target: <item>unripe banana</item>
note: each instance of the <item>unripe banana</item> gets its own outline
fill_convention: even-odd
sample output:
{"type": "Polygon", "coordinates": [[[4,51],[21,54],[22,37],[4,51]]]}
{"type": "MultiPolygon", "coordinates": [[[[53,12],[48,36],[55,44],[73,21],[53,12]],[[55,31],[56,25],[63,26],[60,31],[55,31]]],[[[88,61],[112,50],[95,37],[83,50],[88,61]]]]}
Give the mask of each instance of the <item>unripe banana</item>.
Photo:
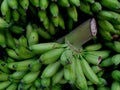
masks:
{"type": "Polygon", "coordinates": [[[58,60],[57,62],[50,64],[44,69],[42,73],[41,78],[48,78],[53,76],[58,70],[60,66],[60,62],[58,60]]]}
{"type": "Polygon", "coordinates": [[[0,28],[8,28],[10,26],[1,16],[0,19],[0,28]]]}
{"type": "Polygon", "coordinates": [[[119,81],[120,81],[120,71],[119,70],[116,70],[112,71],[111,75],[114,80],[119,81]]]}
{"type": "Polygon", "coordinates": [[[97,13],[102,10],[102,5],[98,2],[94,2],[91,7],[92,11],[96,13],[97,13]]]}
{"type": "Polygon", "coordinates": [[[16,62],[8,63],[8,67],[13,70],[21,71],[21,70],[25,71],[29,69],[29,65],[35,61],[35,58],[31,58],[33,59],[30,59],[22,61],[16,62]]]}
{"type": "Polygon", "coordinates": [[[120,57],[119,59],[120,55],[120,54],[115,54],[117,55],[112,56],[111,60],[114,65],[119,65],[120,63],[120,59],[119,61],[120,57]]]}
{"type": "Polygon", "coordinates": [[[88,90],[95,90],[94,87],[95,86],[90,85],[88,88],[88,90]]]}
{"type": "Polygon", "coordinates": [[[19,26],[13,25],[14,26],[10,27],[10,31],[16,34],[21,34],[25,31],[24,30],[23,28],[19,26]]]}
{"type": "Polygon", "coordinates": [[[61,90],[61,85],[54,85],[53,87],[52,85],[52,90],[61,90]]]}
{"type": "Polygon", "coordinates": [[[95,74],[90,66],[86,60],[82,57],[81,58],[81,64],[83,68],[83,71],[85,75],[89,80],[95,84],[99,84],[100,82],[96,74],[95,74]]]}
{"type": "Polygon", "coordinates": [[[15,9],[19,8],[18,7],[18,3],[17,0],[7,0],[7,2],[10,8],[15,9]]]}
{"type": "MultiPolygon", "coordinates": [[[[20,15],[18,11],[17,10],[13,10],[12,13],[13,20],[16,22],[20,19],[20,15]]],[[[16,31],[17,31],[17,30],[16,29],[16,31]]]]}
{"type": "Polygon", "coordinates": [[[28,71],[17,71],[9,75],[9,78],[12,79],[22,79],[23,77],[27,72],[28,71]]]}
{"type": "Polygon", "coordinates": [[[102,44],[100,43],[94,43],[96,44],[92,44],[85,46],[84,50],[89,51],[94,51],[98,50],[102,48],[102,44]]]}
{"type": "Polygon", "coordinates": [[[49,4],[49,0],[39,0],[39,5],[41,10],[46,10],[49,4]]]}
{"type": "Polygon", "coordinates": [[[8,67],[7,68],[7,63],[4,61],[0,60],[0,70],[5,73],[10,73],[10,71],[8,67]]]}
{"type": "Polygon", "coordinates": [[[32,31],[33,31],[33,28],[30,22],[28,25],[27,23],[26,30],[26,38],[28,39],[29,38],[32,31]]]}
{"type": "Polygon", "coordinates": [[[118,41],[114,41],[113,44],[112,48],[113,46],[113,50],[114,50],[119,53],[120,53],[120,42],[118,41]]]}
{"type": "Polygon", "coordinates": [[[41,86],[41,80],[42,79],[38,78],[34,81],[34,84],[36,88],[40,88],[41,86]]]}
{"type": "Polygon", "coordinates": [[[104,86],[99,86],[98,85],[97,90],[112,90],[108,87],[104,86]]]}
{"type": "Polygon", "coordinates": [[[45,64],[49,64],[53,63],[57,60],[58,60],[64,50],[64,48],[57,48],[59,49],[54,49],[44,53],[40,56],[40,59],[41,63],[45,64]]]}
{"type": "Polygon", "coordinates": [[[65,29],[65,25],[64,18],[63,19],[62,15],[59,14],[59,26],[63,29],[65,29]]]}
{"type": "Polygon", "coordinates": [[[55,42],[50,42],[48,43],[43,43],[31,45],[29,48],[31,51],[37,54],[41,54],[53,49],[59,48],[64,46],[64,44],[60,44],[55,42]]]}
{"type": "Polygon", "coordinates": [[[82,90],[87,90],[88,88],[86,79],[84,75],[82,65],[80,64],[82,64],[80,60],[81,59],[76,58],[76,82],[75,83],[77,87],[78,88],[82,90]]]}
{"type": "Polygon", "coordinates": [[[100,84],[97,86],[103,86],[107,85],[107,82],[105,78],[100,78],[102,77],[99,78],[100,84]]]}
{"type": "Polygon", "coordinates": [[[9,74],[1,72],[0,73],[0,81],[3,82],[8,80],[8,78],[9,74]]]}
{"type": "Polygon", "coordinates": [[[22,79],[21,82],[27,84],[29,84],[35,81],[37,78],[40,72],[41,71],[36,71],[38,72],[30,72],[25,75],[22,79]]]}
{"type": "Polygon", "coordinates": [[[49,20],[47,16],[43,22],[43,25],[45,29],[48,29],[49,27],[49,20]]]}
{"type": "Polygon", "coordinates": [[[59,13],[59,9],[56,3],[50,3],[50,7],[49,7],[51,15],[54,17],[58,17],[59,13]]]}
{"type": "Polygon", "coordinates": [[[98,78],[99,77],[102,77],[104,73],[104,70],[101,70],[101,71],[97,73],[98,78]]]}
{"type": "MultiPolygon", "coordinates": [[[[51,35],[55,35],[57,31],[56,30],[56,29],[53,24],[54,23],[49,22],[49,27],[48,31],[51,35]]],[[[60,23],[59,26],[61,26],[60,23]]],[[[60,19],[59,18],[59,20],[60,20],[60,19]]],[[[61,21],[61,23],[62,23],[62,22],[61,21]]]]}
{"type": "Polygon", "coordinates": [[[69,0],[70,4],[74,5],[78,7],[80,6],[80,0],[69,0]]]}
{"type": "Polygon", "coordinates": [[[38,31],[39,35],[45,39],[51,39],[52,37],[51,36],[48,32],[43,29],[45,28],[38,28],[38,31]]]}
{"type": "Polygon", "coordinates": [[[19,83],[18,85],[18,89],[16,90],[28,90],[32,85],[32,83],[28,84],[19,83]]]}
{"type": "Polygon", "coordinates": [[[23,35],[18,39],[19,43],[19,46],[22,46],[27,47],[28,45],[27,44],[27,40],[23,35]]]}
{"type": "Polygon", "coordinates": [[[36,7],[39,7],[39,0],[30,0],[31,4],[36,7]]]}
{"type": "Polygon", "coordinates": [[[114,10],[120,9],[120,2],[117,0],[101,0],[100,3],[105,7],[109,9],[114,10]]]}
{"type": "Polygon", "coordinates": [[[113,81],[111,86],[111,90],[120,90],[120,83],[116,81],[113,81]]]}
{"type": "Polygon", "coordinates": [[[38,12],[38,16],[41,22],[42,22],[46,19],[44,18],[47,18],[47,12],[45,11],[39,10],[38,12]]]}
{"type": "Polygon", "coordinates": [[[118,24],[114,24],[114,26],[113,24],[114,28],[120,30],[120,25],[118,24]]]}
{"type": "Polygon", "coordinates": [[[4,31],[3,33],[1,30],[0,35],[0,47],[1,45],[4,49],[6,47],[6,43],[4,31]]]}
{"type": "Polygon", "coordinates": [[[100,67],[95,65],[91,67],[95,74],[96,73],[97,73],[101,71],[103,69],[100,67]]]}
{"type": "Polygon", "coordinates": [[[79,7],[81,11],[87,14],[92,15],[92,13],[90,9],[90,4],[86,2],[81,2],[80,7],[79,7]]]}
{"type": "Polygon", "coordinates": [[[100,28],[105,30],[111,33],[116,33],[117,32],[114,27],[109,21],[105,20],[98,20],[98,24],[100,27],[100,28]]]}
{"type": "Polygon", "coordinates": [[[33,85],[28,89],[31,90],[37,90],[35,86],[33,85]]]}
{"type": "Polygon", "coordinates": [[[19,0],[19,2],[21,6],[24,10],[27,10],[29,5],[29,0],[19,0]]]}
{"type": "Polygon", "coordinates": [[[39,42],[39,36],[37,31],[36,30],[32,30],[30,35],[28,39],[28,42],[29,46],[36,44],[39,42]]]}
{"type": "Polygon", "coordinates": [[[57,83],[62,84],[66,84],[68,81],[63,78],[57,83]]]}
{"type": "Polygon", "coordinates": [[[56,17],[51,16],[51,20],[54,26],[57,27],[58,27],[59,23],[59,17],[60,16],[56,17]]]}
{"type": "Polygon", "coordinates": [[[1,12],[3,16],[5,16],[9,10],[9,6],[8,5],[7,0],[3,0],[1,4],[1,12]]]}
{"type": "Polygon", "coordinates": [[[69,18],[68,22],[67,23],[67,27],[70,32],[73,28],[74,24],[74,23],[73,19],[69,18]]]}
{"type": "Polygon", "coordinates": [[[60,6],[65,7],[70,7],[69,1],[67,0],[59,0],[57,1],[60,6]]]}
{"type": "Polygon", "coordinates": [[[60,82],[60,81],[63,77],[63,69],[61,70],[52,77],[52,85],[54,85],[60,82]]]}
{"type": "Polygon", "coordinates": [[[102,67],[108,67],[112,65],[113,64],[112,59],[113,58],[109,57],[105,59],[100,63],[101,68],[102,67]]]}
{"type": "MultiPolygon", "coordinates": [[[[19,5],[18,9],[17,9],[20,15],[26,17],[27,13],[26,14],[26,10],[25,10],[20,6],[19,5]]],[[[22,18],[22,17],[21,16],[21,18],[22,18]]]]}
{"type": "Polygon", "coordinates": [[[12,83],[9,81],[3,81],[5,82],[0,82],[0,90],[5,90],[5,88],[6,88],[12,83]]]}
{"type": "Polygon", "coordinates": [[[70,18],[71,18],[76,22],[78,19],[78,14],[77,10],[75,6],[70,6],[72,7],[67,8],[67,12],[70,18]]]}
{"type": "Polygon", "coordinates": [[[42,78],[41,81],[41,85],[44,87],[49,87],[51,82],[50,79],[51,78],[42,78]]]}
{"type": "Polygon", "coordinates": [[[17,83],[13,83],[7,87],[6,90],[16,90],[17,88],[17,83]]]}
{"type": "Polygon", "coordinates": [[[15,62],[15,60],[10,57],[7,58],[5,63],[15,62]]]}
{"type": "Polygon", "coordinates": [[[83,0],[86,2],[91,3],[91,4],[95,2],[95,0],[83,0]]]}
{"type": "Polygon", "coordinates": [[[88,87],[90,85],[91,86],[94,84],[92,82],[88,80],[87,83],[88,87]]]}
{"type": "Polygon", "coordinates": [[[12,19],[11,10],[9,9],[6,14],[3,18],[7,23],[10,23],[9,26],[13,23],[12,19]]]}

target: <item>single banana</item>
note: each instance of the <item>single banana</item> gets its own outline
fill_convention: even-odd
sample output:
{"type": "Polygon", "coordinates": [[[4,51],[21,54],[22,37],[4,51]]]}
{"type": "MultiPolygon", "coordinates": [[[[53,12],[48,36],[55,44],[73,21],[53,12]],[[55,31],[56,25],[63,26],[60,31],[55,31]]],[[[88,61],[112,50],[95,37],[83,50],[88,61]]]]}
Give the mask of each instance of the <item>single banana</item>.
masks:
{"type": "Polygon", "coordinates": [[[45,64],[49,64],[53,63],[58,60],[64,50],[64,48],[57,48],[59,49],[54,49],[44,53],[40,56],[40,59],[41,63],[45,64]]]}
{"type": "Polygon", "coordinates": [[[63,69],[61,70],[54,75],[53,74],[52,81],[52,85],[55,85],[60,82],[60,81],[63,77],[63,71],[64,73],[63,69]]]}
{"type": "Polygon", "coordinates": [[[23,78],[23,77],[27,72],[28,71],[17,71],[9,75],[9,78],[12,79],[18,79],[16,80],[21,79],[23,78]]]}
{"type": "Polygon", "coordinates": [[[27,42],[27,38],[26,37],[22,35],[18,40],[19,44],[19,46],[22,46],[27,47],[28,46],[27,42]]]}
{"type": "Polygon", "coordinates": [[[59,26],[63,29],[65,29],[65,24],[63,16],[59,14],[59,26]]]}
{"type": "Polygon", "coordinates": [[[92,11],[96,13],[97,13],[102,10],[102,5],[98,2],[94,2],[91,6],[92,11]]]}
{"type": "Polygon", "coordinates": [[[114,50],[119,53],[120,51],[120,42],[118,41],[114,41],[113,44],[112,48],[113,46],[113,50],[114,50]]]}
{"type": "Polygon", "coordinates": [[[22,79],[21,82],[26,84],[30,84],[30,83],[34,82],[40,73],[40,71],[36,71],[38,72],[30,72],[25,75],[22,79]]]}
{"type": "Polygon", "coordinates": [[[108,84],[105,78],[100,77],[99,79],[100,83],[100,84],[97,85],[99,86],[104,86],[108,84]]]}
{"type": "Polygon", "coordinates": [[[100,43],[94,43],[96,44],[91,44],[84,47],[84,50],[87,51],[94,51],[98,50],[102,48],[102,44],[100,43]]]}
{"type": "Polygon", "coordinates": [[[51,16],[51,20],[54,26],[57,27],[58,27],[59,23],[59,16],[55,17],[51,16]]]}
{"type": "Polygon", "coordinates": [[[113,81],[111,86],[111,90],[120,90],[120,83],[116,81],[113,81]]]}
{"type": "Polygon", "coordinates": [[[19,3],[24,10],[27,10],[29,6],[29,0],[19,0],[19,3]]]}
{"type": "Polygon", "coordinates": [[[101,71],[103,69],[99,66],[94,65],[91,67],[94,73],[97,73],[101,71]]]}
{"type": "Polygon", "coordinates": [[[33,31],[33,28],[31,24],[32,23],[28,23],[26,27],[26,38],[28,39],[29,38],[32,31],[33,31]]]}
{"type": "Polygon", "coordinates": [[[6,47],[6,43],[5,34],[3,31],[0,31],[0,47],[1,45],[4,49],[6,47]]]}
{"type": "Polygon", "coordinates": [[[44,69],[42,73],[41,78],[49,78],[53,76],[58,70],[60,67],[60,62],[58,60],[57,62],[50,64],[44,69]]]}
{"type": "Polygon", "coordinates": [[[17,83],[13,83],[9,85],[6,89],[7,90],[16,90],[17,88],[17,83]]]}
{"type": "Polygon", "coordinates": [[[7,68],[7,63],[4,61],[0,60],[0,70],[5,73],[10,73],[10,71],[8,67],[7,68]]]}
{"type": "Polygon", "coordinates": [[[69,0],[70,4],[74,5],[78,7],[80,6],[80,0],[69,0]]]}
{"type": "Polygon", "coordinates": [[[101,70],[101,71],[97,73],[98,78],[99,77],[102,77],[104,73],[104,70],[101,70]]]}
{"type": "Polygon", "coordinates": [[[50,3],[49,10],[50,8],[50,12],[53,17],[58,17],[59,13],[59,9],[57,4],[55,3],[50,3]]]}
{"type": "Polygon", "coordinates": [[[39,5],[41,10],[46,10],[49,4],[49,0],[39,0],[39,5]]]}
{"type": "Polygon", "coordinates": [[[50,78],[42,78],[41,81],[41,85],[44,87],[49,87],[51,83],[50,78]]]}
{"type": "Polygon", "coordinates": [[[65,7],[70,7],[70,4],[68,0],[59,0],[57,1],[60,6],[65,7]]]}
{"type": "Polygon", "coordinates": [[[9,10],[9,6],[8,5],[7,0],[3,0],[0,7],[1,7],[1,12],[3,16],[5,16],[9,10]]]}
{"type": "Polygon", "coordinates": [[[21,26],[13,25],[14,26],[10,27],[10,31],[16,34],[21,34],[25,31],[21,26]]]}
{"type": "Polygon", "coordinates": [[[17,0],[7,0],[7,2],[10,8],[15,9],[19,8],[18,7],[18,3],[17,0]]]}
{"type": "Polygon", "coordinates": [[[39,10],[38,12],[38,16],[41,22],[43,22],[47,17],[48,19],[47,15],[47,12],[42,10],[39,10]]]}
{"type": "Polygon", "coordinates": [[[88,79],[95,84],[99,84],[100,82],[97,75],[95,74],[87,61],[82,57],[81,58],[81,63],[83,70],[83,72],[88,79]]]}
{"type": "MultiPolygon", "coordinates": [[[[48,31],[51,35],[55,35],[57,31],[53,24],[54,23],[49,22],[49,27],[48,31]]],[[[62,24],[59,24],[60,27],[62,24]]],[[[59,20],[60,22],[60,19],[59,20]]],[[[62,22],[61,21],[61,23],[62,23],[62,22]]]]}
{"type": "Polygon", "coordinates": [[[0,19],[0,28],[7,28],[11,25],[9,24],[8,24],[1,16],[0,19]]]}
{"type": "Polygon", "coordinates": [[[20,17],[20,15],[18,11],[17,10],[13,10],[12,13],[13,20],[16,22],[19,21],[20,17]]]}
{"type": "Polygon", "coordinates": [[[76,22],[78,19],[78,14],[77,10],[75,6],[70,6],[72,7],[67,8],[67,12],[69,17],[71,18],[76,22]]]}
{"type": "Polygon", "coordinates": [[[49,19],[50,18],[46,17],[43,22],[43,25],[45,29],[49,29],[49,19]]]}
{"type": "Polygon", "coordinates": [[[67,23],[67,27],[69,31],[73,31],[72,30],[74,26],[74,22],[72,18],[69,18],[67,23]]]}
{"type": "Polygon", "coordinates": [[[3,82],[8,80],[8,78],[9,74],[2,72],[0,72],[0,81],[3,82]]]}
{"type": "Polygon", "coordinates": [[[119,61],[120,54],[115,54],[117,55],[113,55],[111,59],[112,63],[117,66],[118,65],[120,64],[120,59],[119,61]]]}
{"type": "Polygon", "coordinates": [[[6,88],[12,83],[9,81],[3,81],[5,82],[0,82],[0,88],[1,90],[5,90],[5,88],[6,88]]]}
{"type": "Polygon", "coordinates": [[[109,57],[103,60],[102,61],[100,64],[101,67],[108,67],[112,65],[113,64],[112,59],[113,58],[109,57]]]}
{"type": "Polygon", "coordinates": [[[39,0],[30,0],[31,4],[36,7],[39,7],[39,0]]]}
{"type": "Polygon", "coordinates": [[[118,70],[113,70],[111,74],[112,78],[117,81],[120,81],[120,71],[118,70]]]}
{"type": "Polygon", "coordinates": [[[64,47],[64,44],[60,44],[55,42],[51,42],[47,43],[43,43],[31,45],[29,48],[31,51],[37,54],[41,54],[53,49],[64,47]]]}
{"type": "Polygon", "coordinates": [[[40,88],[41,86],[41,80],[42,79],[38,78],[34,81],[34,84],[36,88],[40,88]]]}
{"type": "Polygon", "coordinates": [[[9,22],[9,25],[10,27],[13,22],[11,12],[10,8],[6,13],[6,14],[3,18],[8,24],[9,22]]]}

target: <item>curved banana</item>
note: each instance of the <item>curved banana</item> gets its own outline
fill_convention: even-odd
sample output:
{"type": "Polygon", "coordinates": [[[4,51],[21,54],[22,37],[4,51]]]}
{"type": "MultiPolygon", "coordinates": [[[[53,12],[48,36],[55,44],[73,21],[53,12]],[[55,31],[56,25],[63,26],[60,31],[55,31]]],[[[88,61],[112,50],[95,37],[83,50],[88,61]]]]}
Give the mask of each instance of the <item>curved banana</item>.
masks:
{"type": "Polygon", "coordinates": [[[120,83],[116,81],[113,81],[111,86],[111,90],[120,90],[120,83]]]}
{"type": "Polygon", "coordinates": [[[103,60],[102,61],[100,64],[101,67],[108,67],[112,65],[113,64],[112,59],[113,58],[109,57],[103,60]]]}
{"type": "Polygon", "coordinates": [[[13,25],[14,26],[10,27],[10,31],[16,34],[21,34],[25,31],[21,26],[13,25]]]}
{"type": "Polygon", "coordinates": [[[8,87],[11,83],[10,81],[3,81],[5,82],[0,82],[0,89],[3,90],[8,87]]]}
{"type": "Polygon", "coordinates": [[[46,10],[49,4],[49,0],[39,0],[39,6],[41,10],[46,10]]]}
{"type": "Polygon", "coordinates": [[[117,55],[112,56],[111,60],[114,65],[119,65],[120,63],[120,59],[119,61],[120,54],[115,54],[117,55]]]}
{"type": "Polygon", "coordinates": [[[97,13],[102,10],[102,5],[98,2],[94,2],[91,6],[92,11],[96,13],[97,13]]]}
{"type": "Polygon", "coordinates": [[[8,5],[7,0],[3,0],[0,7],[1,7],[1,12],[3,16],[5,16],[9,10],[9,6],[8,5]]]}
{"type": "Polygon", "coordinates": [[[47,16],[43,22],[43,24],[44,28],[48,30],[49,28],[49,18],[47,16]]]}
{"type": "Polygon", "coordinates": [[[63,29],[65,29],[65,24],[63,16],[59,14],[59,26],[63,29]]]}

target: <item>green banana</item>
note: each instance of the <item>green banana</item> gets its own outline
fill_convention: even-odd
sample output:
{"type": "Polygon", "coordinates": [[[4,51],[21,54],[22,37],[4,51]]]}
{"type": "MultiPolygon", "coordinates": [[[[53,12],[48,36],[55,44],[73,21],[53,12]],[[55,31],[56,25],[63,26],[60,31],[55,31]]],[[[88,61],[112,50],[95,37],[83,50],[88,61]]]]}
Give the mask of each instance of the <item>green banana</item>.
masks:
{"type": "Polygon", "coordinates": [[[52,85],[52,90],[61,90],[61,86],[59,85],[54,85],[53,87],[52,85]]]}
{"type": "Polygon", "coordinates": [[[29,48],[31,51],[37,54],[41,54],[53,49],[64,47],[64,44],[60,44],[55,42],[51,42],[47,43],[43,43],[31,45],[29,48]]]}
{"type": "Polygon", "coordinates": [[[17,60],[21,60],[21,57],[14,51],[16,50],[6,48],[6,51],[9,57],[10,57],[17,60]]]}
{"type": "Polygon", "coordinates": [[[87,14],[92,15],[92,13],[90,9],[90,4],[86,2],[81,2],[80,7],[79,7],[81,11],[87,14]]]}
{"type": "Polygon", "coordinates": [[[12,13],[13,20],[16,22],[19,21],[20,17],[20,15],[18,11],[17,10],[13,10],[12,13]]]}
{"type": "Polygon", "coordinates": [[[90,85],[88,88],[88,90],[95,90],[94,87],[95,86],[90,85]]]}
{"type": "Polygon", "coordinates": [[[95,65],[91,67],[95,74],[96,73],[97,73],[102,70],[102,68],[98,66],[95,65]]]}
{"type": "MultiPolygon", "coordinates": [[[[56,29],[53,24],[54,23],[49,22],[49,27],[48,31],[51,35],[55,35],[57,31],[56,30],[56,29]]],[[[60,24],[58,25],[61,26],[63,24],[60,24]]],[[[62,23],[62,22],[59,18],[59,22],[60,20],[61,22],[62,23]]]]}
{"type": "Polygon", "coordinates": [[[36,44],[39,42],[39,36],[37,31],[36,30],[32,30],[30,36],[29,34],[28,42],[29,46],[36,44]]]}
{"type": "Polygon", "coordinates": [[[94,65],[98,65],[101,61],[102,57],[101,59],[101,56],[99,56],[92,54],[88,53],[84,53],[83,56],[87,61],[88,62],[94,65]]]}
{"type": "Polygon", "coordinates": [[[114,41],[113,44],[112,48],[113,46],[113,50],[114,50],[119,53],[120,51],[120,42],[118,41],[114,41]]]}
{"type": "Polygon", "coordinates": [[[37,90],[35,86],[33,85],[28,89],[31,90],[37,90]]]}
{"type": "Polygon", "coordinates": [[[113,24],[114,28],[120,30],[120,25],[118,24],[114,24],[114,26],[113,24]]]}
{"type": "Polygon", "coordinates": [[[21,70],[25,71],[29,69],[29,65],[35,61],[35,58],[31,58],[33,59],[28,59],[23,61],[15,62],[8,63],[7,67],[8,65],[8,69],[9,68],[13,70],[21,71],[21,70]]]}
{"type": "Polygon", "coordinates": [[[6,63],[14,62],[15,60],[10,57],[9,56],[6,60],[6,63]]]}
{"type": "Polygon", "coordinates": [[[25,30],[21,27],[16,25],[12,25],[14,26],[10,27],[10,31],[16,34],[22,34],[25,30]]]}
{"type": "Polygon", "coordinates": [[[76,60],[74,56],[71,56],[70,60],[71,58],[71,63],[65,66],[64,67],[63,71],[64,69],[64,78],[69,82],[67,83],[74,84],[75,83],[76,77],[76,70],[75,72],[76,66],[76,61],[74,60],[76,60]]]}
{"type": "Polygon", "coordinates": [[[49,27],[49,21],[48,17],[44,19],[46,20],[43,21],[43,25],[45,29],[48,29],[49,27]]]}
{"type": "Polygon", "coordinates": [[[5,82],[0,82],[0,90],[5,90],[5,88],[6,88],[12,83],[9,81],[3,81],[5,82]]]}
{"type": "Polygon", "coordinates": [[[7,0],[3,0],[0,7],[1,7],[1,12],[3,16],[5,16],[9,10],[9,6],[8,5],[7,0]]]}
{"type": "Polygon", "coordinates": [[[112,56],[111,60],[114,65],[119,65],[120,63],[120,59],[119,61],[120,54],[115,54],[117,55],[112,56]]]}
{"type": "Polygon", "coordinates": [[[68,0],[59,0],[57,1],[60,6],[65,7],[70,7],[70,4],[68,0]]]}
{"type": "Polygon", "coordinates": [[[109,21],[105,20],[98,20],[98,24],[100,28],[105,30],[111,33],[116,33],[117,31],[117,29],[116,31],[114,27],[109,21]]]}
{"type": "Polygon", "coordinates": [[[31,24],[32,23],[28,23],[26,27],[26,38],[28,39],[29,38],[32,31],[33,31],[33,28],[31,24]]]}
{"type": "Polygon", "coordinates": [[[9,24],[8,24],[1,16],[0,19],[0,28],[7,28],[11,25],[9,24]]]}
{"type": "Polygon", "coordinates": [[[39,0],[39,5],[41,10],[46,10],[49,4],[49,0],[39,0]]]}
{"type": "Polygon", "coordinates": [[[112,65],[113,64],[112,59],[113,58],[109,57],[105,59],[100,63],[101,68],[102,67],[108,67],[112,65]]]}
{"type": "Polygon", "coordinates": [[[97,13],[102,10],[102,5],[98,2],[94,2],[91,6],[92,11],[96,13],[97,13]]]}
{"type": "Polygon", "coordinates": [[[120,83],[116,81],[113,81],[111,86],[111,90],[120,90],[120,83]]]}
{"type": "MultiPolygon", "coordinates": [[[[17,9],[20,15],[26,17],[27,13],[26,14],[26,10],[25,10],[20,6],[19,5],[18,9],[17,9]]],[[[22,18],[22,17],[21,16],[21,18],[22,18]]]]}
{"type": "Polygon", "coordinates": [[[100,43],[94,43],[96,44],[91,44],[84,47],[84,50],[87,51],[94,51],[98,50],[102,48],[102,44],[100,43]]]}
{"type": "Polygon", "coordinates": [[[116,10],[120,8],[120,2],[117,0],[112,1],[114,0],[101,0],[100,3],[105,7],[112,10],[116,10]]]}
{"type": "Polygon", "coordinates": [[[67,27],[69,31],[72,31],[74,24],[73,18],[72,20],[70,17],[67,23],[67,27]]]}
{"type": "Polygon", "coordinates": [[[95,2],[95,0],[83,0],[86,2],[91,3],[91,4],[95,2]]]}
{"type": "Polygon", "coordinates": [[[38,16],[41,22],[43,22],[47,17],[48,19],[47,15],[47,12],[42,10],[39,10],[38,12],[38,16]]]}
{"type": "Polygon", "coordinates": [[[17,88],[17,83],[13,83],[7,87],[6,90],[16,90],[17,88]]]}
{"type": "Polygon", "coordinates": [[[49,87],[51,82],[50,79],[51,78],[42,78],[41,81],[41,85],[44,87],[49,87]]]}
{"type": "Polygon", "coordinates": [[[87,85],[90,86],[94,85],[93,84],[91,81],[87,81],[87,85]]]}
{"type": "Polygon", "coordinates": [[[8,31],[7,30],[5,34],[7,35],[5,35],[6,39],[6,43],[9,48],[15,49],[16,47],[15,41],[14,40],[10,32],[8,31]]]}
{"type": "Polygon", "coordinates": [[[60,82],[60,81],[63,77],[63,71],[64,73],[63,69],[61,70],[57,73],[54,75],[53,74],[52,81],[52,85],[55,85],[60,82]]]}
{"type": "Polygon", "coordinates": [[[31,4],[36,7],[39,7],[39,0],[30,0],[31,4]]]}
{"type": "Polygon", "coordinates": [[[80,6],[80,0],[69,0],[70,4],[74,5],[78,7],[80,6]]]}
{"type": "Polygon", "coordinates": [[[9,9],[6,14],[3,18],[7,23],[10,23],[9,26],[12,24],[13,20],[12,21],[11,17],[12,19],[11,10],[9,9]]]}
{"type": "Polygon", "coordinates": [[[19,3],[24,10],[27,10],[29,6],[29,0],[19,0],[19,3]]]}
{"type": "Polygon", "coordinates": [[[51,16],[51,20],[54,26],[57,27],[58,27],[59,23],[59,16],[55,17],[51,16]]]}
{"type": "Polygon", "coordinates": [[[75,23],[78,19],[78,14],[77,10],[75,6],[70,6],[72,7],[67,8],[67,12],[69,17],[73,19],[74,22],[75,20],[75,23]]]}
{"type": "Polygon", "coordinates": [[[104,73],[104,70],[101,70],[101,71],[97,73],[98,78],[99,77],[102,77],[104,73]]]}
{"type": "Polygon", "coordinates": [[[63,18],[62,15],[59,14],[59,26],[63,29],[65,29],[65,23],[63,18]]]}
{"type": "Polygon", "coordinates": [[[38,28],[38,33],[42,38],[47,39],[51,39],[52,37],[48,32],[43,29],[45,28],[38,28]]]}
{"type": "Polygon", "coordinates": [[[28,47],[20,46],[19,47],[15,49],[15,51],[19,57],[20,56],[22,59],[26,59],[34,57],[35,55],[33,52],[28,49],[26,48],[28,47]]]}
{"type": "Polygon", "coordinates": [[[120,81],[120,71],[118,70],[113,70],[111,74],[112,78],[117,81],[120,81]]]}
{"type": "Polygon", "coordinates": [[[105,78],[100,78],[102,77],[99,78],[100,84],[97,86],[103,86],[107,85],[107,82],[105,78]]]}
{"type": "Polygon", "coordinates": [[[12,79],[22,79],[23,77],[27,72],[28,71],[17,71],[9,75],[9,78],[12,79]]]}
{"type": "Polygon", "coordinates": [[[60,66],[60,62],[58,60],[57,62],[49,64],[43,71],[41,77],[42,78],[49,78],[53,76],[58,70],[60,66]]]}
{"type": "Polygon", "coordinates": [[[75,83],[76,87],[80,89],[81,90],[87,90],[88,89],[87,82],[87,81],[84,75],[82,65],[80,64],[82,64],[80,60],[81,59],[76,58],[76,82],[75,83]]]}
{"type": "Polygon", "coordinates": [[[53,17],[58,17],[59,13],[59,9],[57,4],[55,3],[50,3],[49,10],[50,8],[50,12],[53,17]]]}
{"type": "Polygon", "coordinates": [[[8,78],[9,74],[1,72],[0,73],[0,81],[3,82],[8,80],[8,78]]]}
{"type": "Polygon", "coordinates": [[[38,76],[40,72],[41,71],[36,71],[38,72],[30,72],[28,73],[22,78],[21,82],[27,84],[29,84],[35,81],[38,76]]]}
{"type": "Polygon", "coordinates": [[[6,47],[6,43],[5,34],[3,31],[0,31],[0,47],[1,45],[4,49],[6,47]]]}
{"type": "Polygon", "coordinates": [[[36,88],[40,88],[41,86],[41,80],[42,79],[38,78],[34,81],[34,84],[36,88]]]}
{"type": "Polygon", "coordinates": [[[10,71],[8,67],[7,68],[7,63],[4,61],[0,60],[0,70],[5,73],[10,73],[10,71]]]}
{"type": "Polygon", "coordinates": [[[81,59],[81,63],[83,70],[83,72],[88,79],[95,84],[99,84],[100,82],[97,75],[95,74],[87,61],[82,57],[79,59],[81,59]]]}
{"type": "Polygon", "coordinates": [[[19,83],[18,85],[18,89],[16,90],[28,90],[32,85],[32,83],[28,84],[19,83]]]}
{"type": "Polygon", "coordinates": [[[108,87],[104,86],[99,86],[98,85],[97,90],[112,90],[108,87]]]}
{"type": "Polygon", "coordinates": [[[58,83],[59,84],[66,84],[67,83],[67,79],[66,81],[63,77],[58,83]]]}
{"type": "Polygon", "coordinates": [[[64,48],[57,48],[59,49],[54,49],[44,53],[40,56],[40,62],[44,64],[49,64],[53,63],[57,60],[58,60],[64,50],[64,48]]]}
{"type": "Polygon", "coordinates": [[[18,7],[18,3],[17,0],[7,0],[7,2],[10,8],[15,9],[19,8],[18,7]]]}
{"type": "Polygon", "coordinates": [[[24,38],[26,37],[22,35],[18,40],[19,44],[19,46],[27,47],[28,46],[27,43],[27,38],[24,38]]]}

